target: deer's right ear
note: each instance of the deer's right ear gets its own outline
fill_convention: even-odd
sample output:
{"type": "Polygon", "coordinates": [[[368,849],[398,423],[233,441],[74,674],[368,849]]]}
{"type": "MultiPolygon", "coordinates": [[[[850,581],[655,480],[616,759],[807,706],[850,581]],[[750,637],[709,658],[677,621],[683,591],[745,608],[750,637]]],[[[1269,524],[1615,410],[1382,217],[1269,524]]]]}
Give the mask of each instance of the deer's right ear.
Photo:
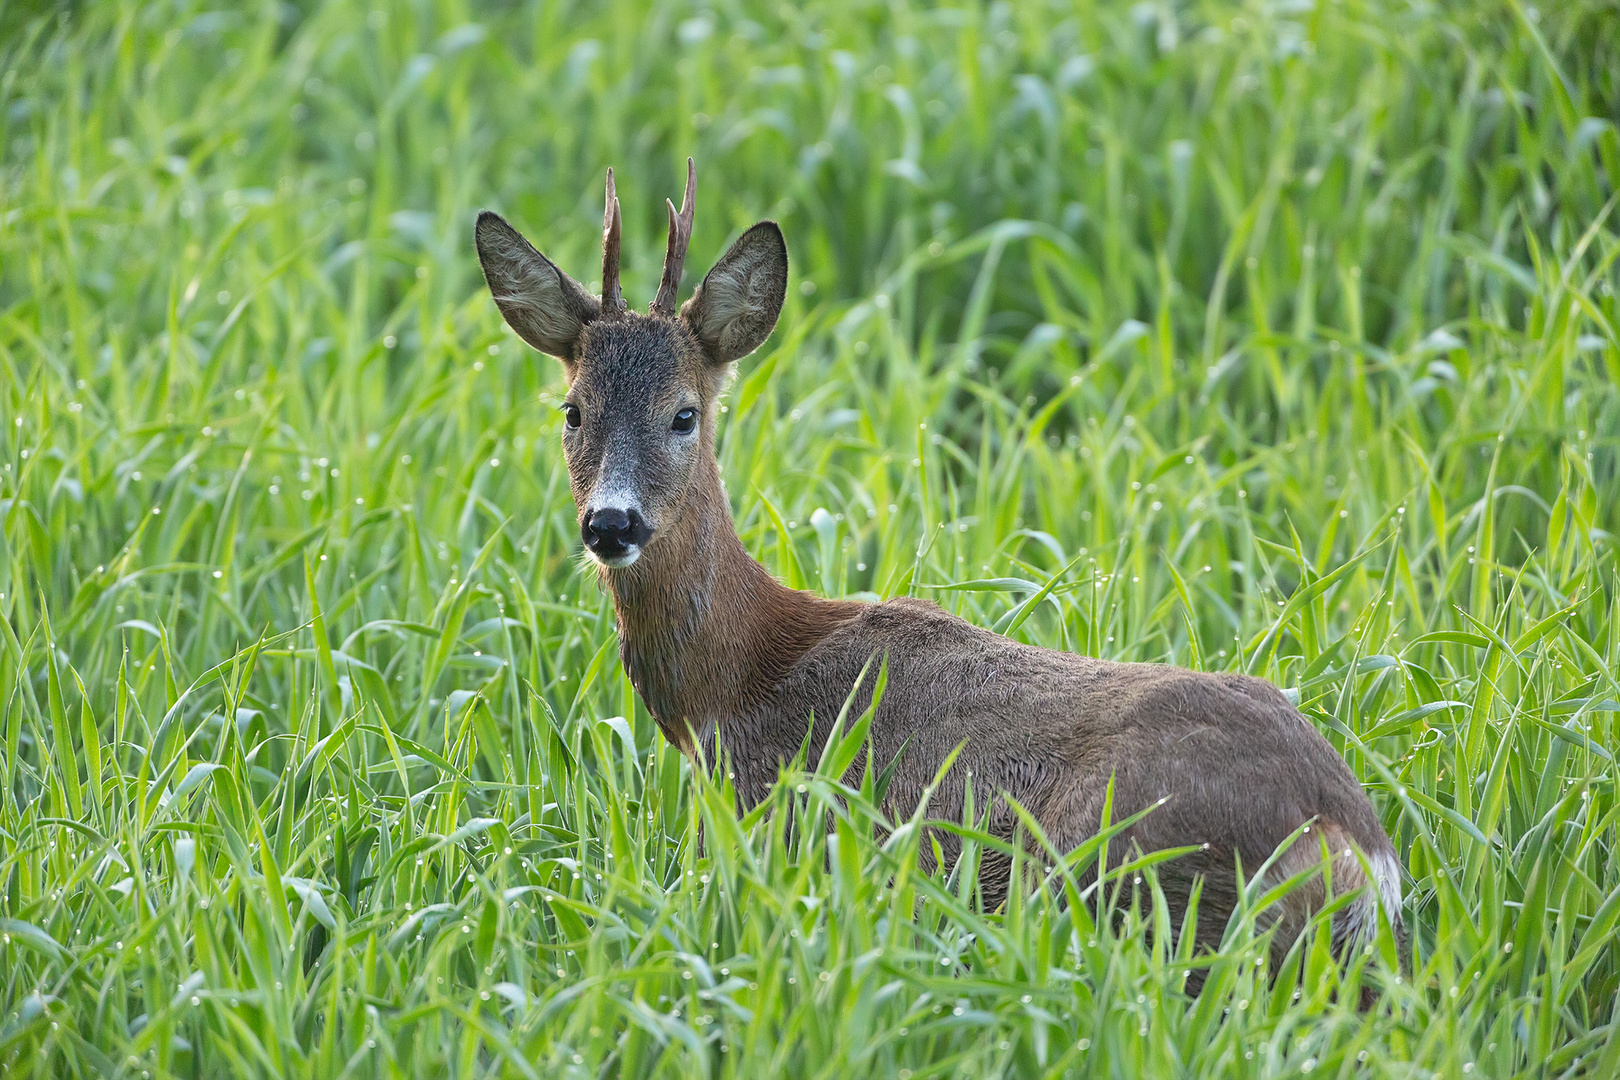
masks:
{"type": "Polygon", "coordinates": [[[507,323],[527,343],[538,350],[572,363],[574,357],[574,346],[584,326],[600,314],[600,301],[543,256],[519,233],[494,212],[480,212],[475,229],[476,246],[484,277],[495,301],[507,323]]]}

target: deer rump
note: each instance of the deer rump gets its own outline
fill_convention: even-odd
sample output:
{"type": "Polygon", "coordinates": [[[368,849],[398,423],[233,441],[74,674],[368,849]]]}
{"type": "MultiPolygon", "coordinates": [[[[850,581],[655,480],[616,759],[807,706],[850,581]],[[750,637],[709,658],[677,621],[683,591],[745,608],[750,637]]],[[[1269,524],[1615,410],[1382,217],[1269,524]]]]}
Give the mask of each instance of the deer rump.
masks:
{"type": "MultiPolygon", "coordinates": [[[[781,678],[742,709],[703,731],[705,760],[726,754],[742,805],[758,804],[803,745],[805,726],[787,720],[812,717],[811,761],[819,757],[852,686],[862,681],[849,711],[854,716],[871,704],[872,669],[860,680],[869,660],[885,659],[888,678],[870,729],[873,768],[893,767],[884,806],[894,819],[910,816],[945,759],[962,744],[953,767],[929,797],[929,818],[960,821],[966,784],[972,783],[975,807],[989,808],[988,832],[1012,843],[1019,820],[1002,795],[1009,795],[1035,817],[1058,852],[1071,851],[1098,833],[1111,780],[1113,822],[1153,809],[1110,842],[1112,852],[1146,853],[1189,846],[1199,849],[1159,864],[1157,873],[1176,927],[1196,881],[1202,881],[1195,933],[1200,947],[1218,945],[1237,900],[1237,867],[1251,875],[1303,826],[1311,826],[1265,872],[1264,888],[1314,868],[1324,868],[1261,915],[1261,927],[1277,926],[1272,955],[1279,961],[1331,892],[1359,894],[1333,917],[1334,950],[1342,957],[1375,937],[1381,905],[1400,943],[1400,866],[1390,841],[1354,774],[1325,738],[1270,683],[1247,675],[1201,673],[1163,665],[1106,661],[1022,644],[970,624],[925,601],[904,598],[863,606],[806,651],[781,678]]],[[[984,903],[992,909],[1007,897],[1011,862],[1003,853],[985,854],[979,874],[984,903]]],[[[961,847],[954,834],[937,832],[946,860],[954,861],[961,847]]]]}

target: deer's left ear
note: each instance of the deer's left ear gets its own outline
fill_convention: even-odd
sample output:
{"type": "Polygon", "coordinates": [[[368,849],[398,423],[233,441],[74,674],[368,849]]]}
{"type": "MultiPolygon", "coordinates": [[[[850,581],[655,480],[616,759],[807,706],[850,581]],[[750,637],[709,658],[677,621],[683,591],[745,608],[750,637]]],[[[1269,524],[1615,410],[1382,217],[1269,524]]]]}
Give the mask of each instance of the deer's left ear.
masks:
{"type": "Polygon", "coordinates": [[[746,355],[763,343],[774,327],[785,298],[788,270],[786,246],[779,227],[773,221],[759,222],[744,233],[709,272],[692,297],[682,306],[680,315],[704,345],[714,363],[725,365],[746,355]]]}

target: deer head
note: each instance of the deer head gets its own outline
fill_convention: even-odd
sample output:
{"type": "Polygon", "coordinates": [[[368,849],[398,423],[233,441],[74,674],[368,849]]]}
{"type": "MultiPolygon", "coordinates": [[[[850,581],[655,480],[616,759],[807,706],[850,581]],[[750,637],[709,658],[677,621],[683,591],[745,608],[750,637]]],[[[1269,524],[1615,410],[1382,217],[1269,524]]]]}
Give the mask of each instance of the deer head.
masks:
{"type": "Polygon", "coordinates": [[[656,548],[657,540],[679,520],[696,481],[713,472],[698,470],[700,461],[711,460],[718,401],[735,362],[758,347],[773,329],[785,296],[788,256],[777,224],[765,220],[748,229],[710,270],[691,298],[677,310],[676,301],[695,208],[695,167],[690,159],[681,211],[669,203],[669,243],[660,287],[647,315],[627,310],[619,288],[620,215],[611,168],[607,174],[601,298],[594,297],[537,250],[499,216],[486,210],[476,220],[476,245],[486,281],[505,320],[526,343],[561,360],[567,382],[562,441],[585,550],[604,567],[622,570],[656,548]]]}

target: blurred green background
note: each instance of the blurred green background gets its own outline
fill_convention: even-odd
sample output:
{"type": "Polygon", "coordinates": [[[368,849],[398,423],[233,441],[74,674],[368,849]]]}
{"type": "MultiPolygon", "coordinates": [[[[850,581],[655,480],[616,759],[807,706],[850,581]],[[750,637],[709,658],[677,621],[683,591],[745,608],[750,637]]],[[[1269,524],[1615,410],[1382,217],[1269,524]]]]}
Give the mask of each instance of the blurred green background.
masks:
{"type": "Polygon", "coordinates": [[[1615,570],[1620,11],[1612,0],[1055,3],[421,3],[0,5],[0,1067],[16,1076],[1166,1076],[1612,1076],[1620,1073],[1616,725],[1620,639],[1615,570]],[[687,154],[700,177],[686,291],[735,234],[763,216],[783,224],[792,266],[789,301],[772,341],[743,363],[724,418],[720,455],[744,543],[785,581],[833,595],[919,595],[1025,640],[1095,655],[1256,672],[1284,686],[1363,778],[1403,856],[1415,957],[1404,977],[1378,955],[1342,974],[1314,939],[1271,981],[1250,911],[1213,958],[1144,942],[1154,911],[1103,924],[1047,892],[984,911],[971,869],[918,875],[915,830],[884,841],[871,801],[815,775],[789,775],[772,818],[735,821],[727,794],[665,745],[619,668],[610,610],[585,567],[557,444],[560,370],[507,333],[483,288],[470,242],[475,210],[497,208],[572,275],[595,285],[604,168],[619,179],[629,301],[650,301],[687,154]],[[783,820],[828,806],[839,826],[783,838],[783,820]],[[1383,987],[1384,1005],[1359,1015],[1343,980],[1383,987]],[[1181,986],[1194,964],[1211,973],[1196,1001],[1181,986]]]}

